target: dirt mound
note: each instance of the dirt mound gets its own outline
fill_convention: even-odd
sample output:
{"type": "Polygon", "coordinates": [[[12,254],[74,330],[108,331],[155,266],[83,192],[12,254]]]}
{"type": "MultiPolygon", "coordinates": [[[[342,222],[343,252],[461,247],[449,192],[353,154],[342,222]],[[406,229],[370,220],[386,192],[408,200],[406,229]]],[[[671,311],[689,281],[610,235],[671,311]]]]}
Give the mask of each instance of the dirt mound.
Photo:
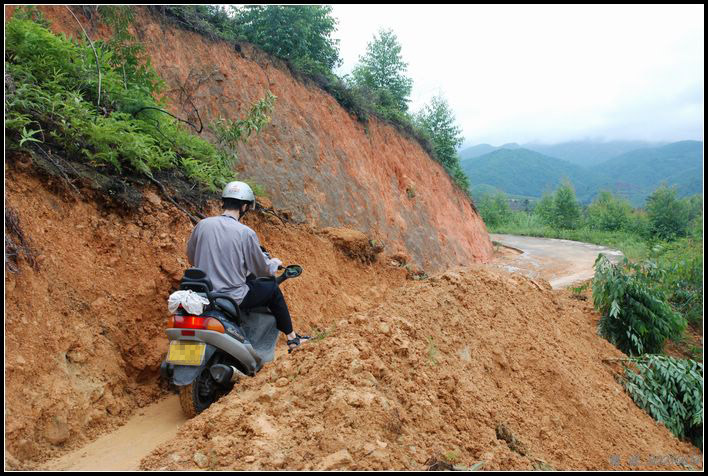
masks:
{"type": "Polygon", "coordinates": [[[376,261],[377,257],[383,250],[383,246],[380,241],[372,240],[365,234],[359,231],[345,228],[335,228],[329,227],[322,230],[323,234],[327,236],[344,254],[354,259],[360,260],[364,263],[372,263],[376,261]]]}
{"type": "MultiPolygon", "coordinates": [[[[58,194],[53,186],[27,169],[9,165],[6,178],[6,210],[13,210],[13,243],[19,245],[18,230],[28,250],[13,257],[18,273],[6,272],[5,337],[6,446],[10,461],[30,467],[32,462],[42,461],[75,448],[126,421],[133,412],[165,394],[159,385],[158,370],[168,343],[163,329],[167,318],[166,300],[187,266],[185,247],[192,228],[190,220],[149,186],[145,191],[139,215],[119,214],[115,207],[107,208],[92,199],[80,200],[75,193],[58,194]],[[34,268],[27,260],[32,255],[34,268]]],[[[285,224],[272,215],[252,214],[245,221],[257,231],[265,247],[287,264],[297,263],[304,267],[303,277],[288,282],[284,289],[298,330],[319,332],[327,321],[375,306],[390,290],[405,283],[406,271],[392,266],[367,266],[344,255],[326,238],[307,226],[285,224]]],[[[221,213],[212,205],[211,214],[221,213]]]]}
{"type": "Polygon", "coordinates": [[[424,469],[439,455],[460,466],[510,470],[549,469],[650,469],[653,456],[699,455],[690,444],[680,442],[633,403],[601,359],[623,355],[596,334],[587,304],[539,286],[528,279],[478,267],[446,273],[421,282],[410,282],[387,302],[371,310],[330,321],[327,332],[291,356],[283,354],[253,379],[243,380],[234,391],[182,427],[177,437],[142,461],[142,469],[235,469],[239,470],[424,469]]]}

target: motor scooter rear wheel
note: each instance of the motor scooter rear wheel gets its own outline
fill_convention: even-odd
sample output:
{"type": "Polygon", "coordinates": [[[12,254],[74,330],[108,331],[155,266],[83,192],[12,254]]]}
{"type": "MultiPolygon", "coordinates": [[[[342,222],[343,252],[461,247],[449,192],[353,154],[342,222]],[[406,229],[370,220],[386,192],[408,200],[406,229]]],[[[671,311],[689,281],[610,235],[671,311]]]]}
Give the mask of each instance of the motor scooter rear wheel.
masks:
{"type": "Polygon", "coordinates": [[[217,383],[211,375],[208,368],[204,368],[200,374],[191,384],[180,387],[180,403],[183,411],[187,418],[192,418],[207,408],[219,398],[220,394],[217,383]]]}

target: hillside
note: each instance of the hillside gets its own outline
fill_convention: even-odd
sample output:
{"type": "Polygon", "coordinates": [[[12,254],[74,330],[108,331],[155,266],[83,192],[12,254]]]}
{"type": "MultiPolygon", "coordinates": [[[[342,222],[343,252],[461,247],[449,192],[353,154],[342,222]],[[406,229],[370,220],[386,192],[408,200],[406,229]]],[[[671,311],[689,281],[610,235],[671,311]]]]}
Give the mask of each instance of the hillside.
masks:
{"type": "Polygon", "coordinates": [[[643,141],[596,141],[586,140],[584,141],[572,141],[554,144],[527,143],[522,146],[526,148],[546,155],[564,160],[573,164],[588,168],[595,166],[603,162],[626,153],[641,149],[660,146],[666,143],[655,143],[643,141]]]}
{"type": "Polygon", "coordinates": [[[523,149],[501,149],[475,158],[462,161],[463,169],[470,179],[471,185],[476,186],[484,184],[498,188],[511,195],[539,197],[546,191],[553,191],[564,178],[568,178],[574,185],[579,198],[591,196],[596,179],[595,175],[583,168],[564,161],[522,148],[523,149]]]}
{"type": "MultiPolygon", "coordinates": [[[[372,119],[364,126],[313,83],[294,77],[287,66],[248,44],[227,44],[181,28],[168,18],[140,7],[131,32],[143,42],[165,84],[168,113],[202,120],[237,119],[268,90],[277,96],[271,124],[239,146],[238,172],[264,186],[270,197],[258,197],[261,207],[242,218],[273,256],[303,267],[303,275],[281,285],[297,331],[315,337],[288,355],[285,336],[279,336],[274,360],[203,412],[170,432],[140,463],[141,470],[420,470],[451,463],[488,470],[610,469],[685,469],[683,465],[648,460],[657,455],[679,457],[701,470],[701,451],[673,434],[636,405],[617,379],[620,367],[607,361],[626,356],[597,334],[598,316],[590,303],[553,290],[547,282],[508,273],[490,264],[495,256],[486,228],[469,197],[453,185],[448,174],[415,142],[388,124],[372,119]]],[[[58,457],[83,451],[100,436],[113,437],[113,431],[177,389],[159,375],[167,350],[167,301],[188,266],[184,250],[199,212],[210,217],[221,213],[218,191],[190,202],[195,186],[161,169],[140,179],[111,169],[110,178],[63,150],[32,149],[17,142],[5,158],[5,470],[51,470],[58,457]],[[131,206],[119,200],[129,190],[131,206]],[[99,177],[88,181],[86,169],[99,177]]],[[[80,37],[78,22],[64,6],[42,6],[53,31],[80,37]]],[[[43,67],[46,49],[26,48],[6,53],[6,64],[23,59],[43,67]]],[[[77,10],[77,18],[95,40],[111,36],[97,15],[87,18],[77,10]]],[[[15,101],[30,80],[5,76],[15,101]]],[[[91,125],[118,114],[90,104],[91,125]]],[[[109,444],[100,457],[122,463],[122,454],[109,444]]],[[[87,64],[88,47],[62,64],[87,64]]],[[[65,129],[46,127],[45,137],[69,136],[65,129]]],[[[128,90],[124,76],[103,92],[128,90]]],[[[546,158],[529,156],[529,161],[561,168],[546,158]]],[[[138,138],[134,129],[124,131],[126,144],[138,138]]],[[[41,37],[61,41],[43,28],[41,37]]],[[[92,147],[78,140],[71,146],[92,147]]]]}
{"type": "Polygon", "coordinates": [[[611,159],[597,165],[591,169],[600,177],[598,187],[607,188],[626,197],[636,206],[642,205],[646,197],[654,190],[663,183],[677,187],[680,196],[685,196],[702,193],[703,161],[703,143],[698,141],[681,141],[658,147],[642,149],[630,152],[611,159]]]}
{"type": "Polygon", "coordinates": [[[512,196],[540,197],[545,191],[555,189],[563,178],[568,178],[574,185],[578,199],[588,204],[600,190],[606,189],[627,199],[636,207],[643,207],[646,197],[663,183],[677,187],[680,196],[686,196],[702,192],[703,154],[703,143],[696,141],[683,141],[660,146],[635,150],[609,159],[591,167],[581,167],[572,163],[525,149],[511,149],[503,148],[462,162],[463,168],[470,178],[474,196],[478,198],[487,191],[499,189],[512,196]]]}
{"type": "MultiPolygon", "coordinates": [[[[205,125],[217,119],[239,119],[254,102],[270,91],[277,97],[271,123],[246,144],[239,144],[237,171],[244,177],[263,186],[274,205],[285,212],[293,221],[322,227],[345,226],[360,230],[375,238],[385,237],[386,254],[404,253],[417,267],[432,270],[490,260],[492,249],[484,224],[467,195],[452,182],[442,166],[433,160],[416,141],[401,134],[395,127],[373,118],[363,124],[341,107],[334,98],[312,83],[296,79],[284,63],[245,43],[234,46],[222,41],[213,41],[197,33],[185,30],[171,20],[143,7],[138,7],[139,13],[130,29],[147,48],[152,64],[165,83],[170,112],[180,117],[194,117],[196,108],[205,125]]],[[[76,37],[83,35],[76,21],[63,6],[39,7],[50,22],[51,30],[76,37]]],[[[94,20],[79,17],[93,37],[108,36],[110,32],[94,20]]],[[[8,19],[13,7],[8,7],[5,14],[8,19]]]]}

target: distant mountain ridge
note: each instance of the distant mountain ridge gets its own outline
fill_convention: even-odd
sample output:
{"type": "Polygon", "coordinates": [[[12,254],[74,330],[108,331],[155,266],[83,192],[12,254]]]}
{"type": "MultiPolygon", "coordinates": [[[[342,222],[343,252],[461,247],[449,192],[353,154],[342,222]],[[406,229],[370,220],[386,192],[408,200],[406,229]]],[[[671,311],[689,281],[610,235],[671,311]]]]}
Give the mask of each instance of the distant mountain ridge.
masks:
{"type": "MultiPolygon", "coordinates": [[[[468,157],[461,160],[462,168],[470,179],[471,187],[477,194],[485,190],[499,189],[510,195],[540,197],[544,192],[554,190],[566,177],[574,185],[577,197],[581,202],[588,203],[604,188],[627,199],[635,206],[643,206],[646,197],[663,183],[676,187],[681,197],[703,192],[703,141],[682,141],[668,144],[632,150],[585,167],[523,147],[495,147],[485,144],[466,149],[468,157]],[[474,155],[485,149],[491,151],[480,155],[474,155]]],[[[612,150],[620,150],[634,144],[647,144],[627,141],[605,148],[605,154],[612,150]]],[[[570,150],[570,146],[559,144],[570,150]]]]}
{"type": "Polygon", "coordinates": [[[510,143],[496,147],[488,144],[482,144],[461,149],[459,153],[461,160],[477,157],[501,149],[515,149],[522,148],[534,151],[544,155],[564,160],[571,163],[585,167],[591,167],[610,159],[635,150],[658,147],[669,144],[666,142],[630,141],[599,141],[586,140],[582,141],[571,141],[555,144],[529,143],[524,144],[510,143]]]}

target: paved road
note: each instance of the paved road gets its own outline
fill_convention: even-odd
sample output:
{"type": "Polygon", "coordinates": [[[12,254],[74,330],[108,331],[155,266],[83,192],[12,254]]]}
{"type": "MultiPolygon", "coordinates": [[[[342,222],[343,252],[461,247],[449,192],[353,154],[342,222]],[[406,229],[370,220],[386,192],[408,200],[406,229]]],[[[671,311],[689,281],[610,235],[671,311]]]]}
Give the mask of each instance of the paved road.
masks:
{"type": "Polygon", "coordinates": [[[504,245],[498,250],[496,264],[510,271],[522,273],[534,278],[539,277],[547,280],[554,289],[564,288],[572,284],[592,278],[594,274],[593,264],[600,253],[606,254],[614,263],[621,260],[624,254],[620,251],[597,245],[567,240],[496,234],[491,234],[490,238],[495,242],[504,245]]]}

